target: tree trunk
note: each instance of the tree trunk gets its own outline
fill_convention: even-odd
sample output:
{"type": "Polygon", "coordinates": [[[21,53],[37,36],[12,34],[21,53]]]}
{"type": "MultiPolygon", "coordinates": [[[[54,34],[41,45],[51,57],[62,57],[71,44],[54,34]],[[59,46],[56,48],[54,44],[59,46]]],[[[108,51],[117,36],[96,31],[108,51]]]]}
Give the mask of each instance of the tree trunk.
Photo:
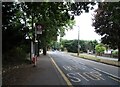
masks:
{"type": "Polygon", "coordinates": [[[46,55],[46,47],[43,47],[43,55],[46,55]]]}
{"type": "Polygon", "coordinates": [[[120,44],[118,47],[118,61],[120,61],[120,44]]]}

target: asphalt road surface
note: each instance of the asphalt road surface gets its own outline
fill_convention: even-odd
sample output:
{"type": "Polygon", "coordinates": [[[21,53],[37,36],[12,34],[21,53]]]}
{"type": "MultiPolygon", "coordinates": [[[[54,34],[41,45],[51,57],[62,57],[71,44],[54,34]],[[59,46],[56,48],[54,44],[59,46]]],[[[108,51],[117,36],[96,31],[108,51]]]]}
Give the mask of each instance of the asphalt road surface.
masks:
{"type": "Polygon", "coordinates": [[[112,85],[116,86],[114,85],[119,85],[120,83],[119,74],[120,68],[113,66],[100,63],[99,63],[92,61],[79,58],[75,57],[72,56],[66,53],[64,53],[56,51],[57,52],[49,52],[49,54],[53,60],[54,60],[57,65],[65,75],[71,83],[73,85],[112,85]]]}

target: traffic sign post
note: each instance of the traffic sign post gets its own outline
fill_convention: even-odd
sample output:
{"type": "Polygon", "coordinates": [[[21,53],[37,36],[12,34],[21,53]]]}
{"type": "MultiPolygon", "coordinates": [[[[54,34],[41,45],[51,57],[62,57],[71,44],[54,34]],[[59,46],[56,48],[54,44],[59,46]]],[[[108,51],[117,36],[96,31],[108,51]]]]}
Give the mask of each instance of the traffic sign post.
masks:
{"type": "Polygon", "coordinates": [[[36,23],[36,34],[42,34],[43,25],[41,24],[36,23]]]}
{"type": "Polygon", "coordinates": [[[34,43],[35,41],[35,46],[34,50],[35,50],[34,54],[35,54],[33,58],[34,67],[35,65],[36,67],[37,58],[39,55],[39,40],[37,38],[38,35],[42,34],[42,30],[43,28],[42,24],[40,24],[36,23],[35,26],[35,39],[34,43]],[[37,54],[37,52],[38,52],[38,53],[37,54]]]}

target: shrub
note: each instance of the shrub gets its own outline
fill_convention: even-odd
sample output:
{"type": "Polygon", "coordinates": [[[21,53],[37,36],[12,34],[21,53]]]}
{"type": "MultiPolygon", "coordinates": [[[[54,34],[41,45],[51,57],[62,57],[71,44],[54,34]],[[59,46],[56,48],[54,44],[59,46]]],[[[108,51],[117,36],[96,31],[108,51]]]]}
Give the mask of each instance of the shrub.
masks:
{"type": "Polygon", "coordinates": [[[13,64],[22,62],[26,60],[26,53],[24,49],[25,48],[18,47],[16,47],[12,49],[11,50],[4,54],[3,55],[3,64],[7,64],[5,63],[10,64],[8,63],[13,64]]]}
{"type": "Polygon", "coordinates": [[[113,51],[112,54],[113,57],[118,57],[118,51],[113,51]]]}
{"type": "Polygon", "coordinates": [[[105,49],[106,49],[104,45],[100,43],[101,44],[96,45],[95,49],[98,55],[99,54],[100,55],[104,53],[105,49]]]}

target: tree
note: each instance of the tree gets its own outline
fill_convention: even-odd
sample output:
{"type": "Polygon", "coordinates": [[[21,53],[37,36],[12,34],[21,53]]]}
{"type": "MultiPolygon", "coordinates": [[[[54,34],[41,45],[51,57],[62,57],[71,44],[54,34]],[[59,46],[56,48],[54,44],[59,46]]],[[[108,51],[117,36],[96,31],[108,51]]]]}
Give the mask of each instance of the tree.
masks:
{"type": "Polygon", "coordinates": [[[17,3],[11,2],[7,2],[9,3],[3,2],[2,5],[2,16],[3,14],[2,19],[2,31],[3,47],[2,45],[3,49],[3,54],[13,48],[18,46],[23,43],[25,39],[26,31],[25,29],[23,30],[24,25],[22,24],[19,17],[18,18],[19,14],[20,11],[19,10],[19,5],[15,4],[17,3]]]}
{"type": "Polygon", "coordinates": [[[73,3],[66,2],[68,3],[60,2],[24,2],[14,3],[16,2],[12,2],[8,3],[4,2],[2,4],[3,13],[2,11],[2,22],[3,46],[3,53],[9,53],[8,51],[11,49],[19,47],[22,47],[19,45],[23,44],[27,46],[29,46],[30,45],[26,39],[26,37],[32,38],[33,42],[35,38],[35,28],[34,23],[39,23],[43,25],[43,34],[37,37],[38,40],[41,40],[41,44],[43,49],[44,54],[46,54],[46,49],[49,44],[53,41],[57,40],[57,37],[60,33],[62,37],[65,33],[64,32],[72,27],[74,23],[74,15],[79,15],[83,12],[80,10],[84,9],[86,11],[90,10],[89,9],[89,3],[79,3],[81,2],[75,3],[77,2],[73,3]]]}
{"type": "Polygon", "coordinates": [[[12,21],[16,18],[14,18],[15,12],[18,10],[13,8],[15,8],[15,6],[13,2],[5,3],[3,1],[2,6],[2,16],[3,14],[2,21],[2,38],[3,42],[2,40],[3,46],[1,47],[5,48],[1,51],[4,53],[7,51],[9,51],[7,50],[13,48],[13,45],[17,46],[15,45],[19,44],[15,42],[16,40],[15,34],[16,36],[19,36],[16,34],[15,33],[16,30],[17,32],[17,28],[13,29],[12,29],[14,25],[12,25],[12,21]]]}
{"type": "Polygon", "coordinates": [[[86,43],[86,49],[91,51],[95,52],[95,47],[98,43],[97,40],[92,40],[94,41],[88,41],[84,42],[86,43]]]}
{"type": "Polygon", "coordinates": [[[100,43],[101,44],[96,45],[95,49],[97,54],[100,55],[104,53],[105,49],[106,49],[104,45],[100,43]]]}
{"type": "Polygon", "coordinates": [[[120,61],[120,33],[119,35],[120,29],[120,2],[116,2],[112,3],[110,2],[107,2],[103,3],[99,3],[98,8],[96,11],[96,13],[95,17],[93,21],[93,26],[95,27],[95,31],[102,36],[101,41],[102,39],[102,43],[109,45],[111,48],[116,49],[117,47],[118,51],[118,61],[120,61]]]}
{"type": "MultiPolygon", "coordinates": [[[[60,44],[65,48],[67,48],[68,51],[71,52],[77,53],[78,45],[78,40],[61,40],[60,44]]],[[[92,41],[83,40],[79,40],[79,43],[81,47],[80,50],[82,52],[87,52],[87,51],[90,47],[91,50],[95,50],[95,46],[98,44],[96,40],[92,41]],[[91,43],[92,43],[92,44],[91,45],[91,43]]]]}
{"type": "Polygon", "coordinates": [[[70,21],[71,20],[67,11],[66,12],[67,8],[67,5],[62,3],[62,2],[57,3],[55,2],[51,2],[47,3],[43,2],[35,3],[35,2],[33,3],[25,3],[26,7],[29,10],[26,10],[26,14],[30,15],[29,16],[28,18],[29,18],[32,16],[29,14],[32,10],[33,17],[34,15],[33,19],[33,23],[41,23],[43,26],[44,24],[43,33],[38,39],[40,39],[42,43],[41,42],[43,49],[43,54],[47,55],[46,54],[46,50],[47,46],[51,41],[56,40],[57,40],[57,37],[60,31],[60,33],[63,32],[64,34],[64,31],[66,28],[67,27],[71,24],[70,21]],[[40,9],[43,8],[42,10],[40,9]]]}
{"type": "Polygon", "coordinates": [[[19,17],[21,15],[23,15],[20,12],[20,11],[19,7],[20,9],[20,5],[15,3],[16,2],[3,2],[2,5],[2,44],[3,42],[2,47],[3,63],[3,65],[6,64],[10,63],[10,61],[13,66],[15,64],[13,63],[19,62],[23,62],[21,61],[25,60],[26,56],[26,53],[30,52],[29,51],[29,41],[27,40],[25,40],[26,32],[27,32],[26,29],[28,28],[24,28],[24,24],[22,22],[21,24],[21,19],[23,17],[24,16],[21,16],[21,18],[19,17]]]}
{"type": "Polygon", "coordinates": [[[3,48],[5,48],[3,52],[4,52],[10,48],[7,46],[14,47],[18,44],[21,44],[21,42],[25,43],[25,36],[31,37],[34,42],[34,29],[35,31],[34,23],[42,23],[40,24],[44,25],[43,34],[39,37],[36,39],[40,39],[42,43],[41,43],[44,50],[44,54],[46,54],[46,48],[49,43],[54,40],[57,40],[57,37],[59,33],[58,31],[63,32],[63,34],[65,30],[68,26],[72,26],[71,24],[72,20],[71,20],[67,11],[67,5],[64,5],[63,2],[55,3],[57,2],[51,2],[47,3],[41,2],[38,3],[34,2],[27,2],[15,3],[11,2],[13,3],[4,3],[2,4],[3,14],[3,33],[3,44],[4,42],[3,48]],[[20,37],[18,37],[14,36],[16,35],[20,37]],[[9,40],[9,44],[8,46],[8,42],[9,40]],[[15,45],[13,44],[15,41],[15,45]],[[8,35],[11,34],[13,34],[12,35],[8,35]],[[13,37],[11,36],[13,35],[13,37]],[[14,33],[11,33],[12,32],[14,33]],[[12,37],[9,37],[10,36],[12,37]],[[17,41],[18,40],[20,41],[17,41]]]}
{"type": "MultiPolygon", "coordinates": [[[[89,8],[88,4],[90,4],[90,3],[71,3],[67,2],[68,3],[58,2],[48,2],[50,3],[44,2],[40,2],[38,3],[32,2],[30,3],[24,3],[25,7],[24,10],[25,8],[24,13],[25,11],[29,20],[32,16],[32,24],[38,22],[36,23],[41,23],[45,26],[44,29],[43,33],[40,39],[41,39],[42,44],[43,46],[44,54],[46,54],[46,48],[49,43],[54,40],[58,40],[57,39],[58,34],[62,34],[61,36],[65,35],[64,34],[64,31],[68,29],[68,27],[71,28],[73,26],[74,22],[70,20],[74,20],[74,15],[80,15],[82,9],[83,9],[88,12],[89,8]],[[73,15],[69,14],[70,11],[73,15]],[[28,13],[33,13],[31,14],[28,13]],[[41,9],[42,7],[42,11],[41,9]],[[79,9],[76,9],[77,8],[79,9]],[[79,14],[76,14],[77,13],[79,14]]],[[[93,4],[92,2],[91,5],[92,4],[93,4]]]]}

